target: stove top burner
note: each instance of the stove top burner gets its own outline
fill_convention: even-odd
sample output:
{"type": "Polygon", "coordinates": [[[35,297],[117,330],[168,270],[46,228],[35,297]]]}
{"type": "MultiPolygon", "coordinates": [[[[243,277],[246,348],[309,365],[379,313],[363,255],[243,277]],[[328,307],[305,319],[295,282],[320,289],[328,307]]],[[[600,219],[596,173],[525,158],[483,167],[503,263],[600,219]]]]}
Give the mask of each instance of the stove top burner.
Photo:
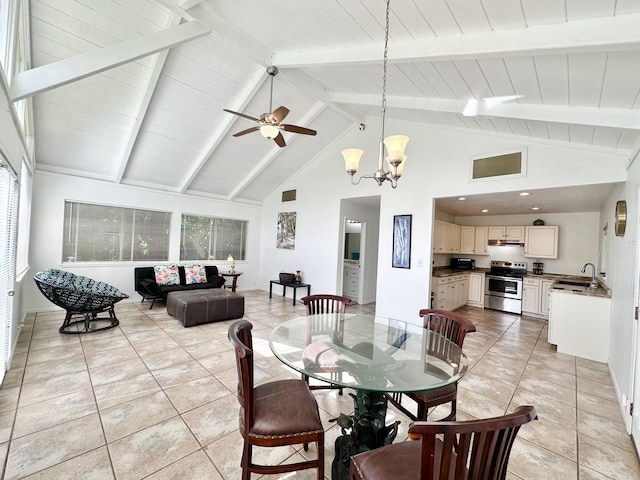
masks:
{"type": "Polygon", "coordinates": [[[528,266],[526,262],[493,261],[491,262],[490,274],[511,277],[523,277],[526,275],[528,266]]]}

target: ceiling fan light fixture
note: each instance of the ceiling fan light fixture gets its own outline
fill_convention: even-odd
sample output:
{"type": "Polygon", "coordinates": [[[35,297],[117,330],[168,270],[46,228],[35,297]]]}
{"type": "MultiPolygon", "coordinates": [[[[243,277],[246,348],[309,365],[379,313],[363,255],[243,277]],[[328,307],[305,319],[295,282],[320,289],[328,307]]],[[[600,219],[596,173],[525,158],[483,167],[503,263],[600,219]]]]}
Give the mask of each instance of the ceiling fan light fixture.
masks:
{"type": "MultiPolygon", "coordinates": [[[[395,135],[384,138],[385,121],[386,111],[386,89],[389,31],[390,0],[386,0],[385,31],[383,66],[383,83],[381,109],[381,135],[379,145],[378,169],[372,174],[360,176],[357,181],[353,178],[358,169],[359,162],[363,152],[361,149],[346,149],[342,151],[345,162],[345,167],[347,172],[351,177],[351,183],[355,185],[359,183],[362,178],[370,178],[375,180],[380,187],[385,181],[389,181],[394,189],[397,187],[397,180],[401,177],[407,157],[404,152],[409,139],[407,135],[395,135]],[[388,156],[386,158],[388,164],[389,170],[385,170],[384,159],[384,149],[386,147],[388,156]]],[[[360,124],[360,130],[363,130],[363,124],[360,124]]]]}
{"type": "Polygon", "coordinates": [[[277,127],[273,125],[267,124],[268,125],[264,125],[260,126],[260,132],[263,137],[268,139],[272,139],[276,137],[279,133],[279,129],[277,127]]]}

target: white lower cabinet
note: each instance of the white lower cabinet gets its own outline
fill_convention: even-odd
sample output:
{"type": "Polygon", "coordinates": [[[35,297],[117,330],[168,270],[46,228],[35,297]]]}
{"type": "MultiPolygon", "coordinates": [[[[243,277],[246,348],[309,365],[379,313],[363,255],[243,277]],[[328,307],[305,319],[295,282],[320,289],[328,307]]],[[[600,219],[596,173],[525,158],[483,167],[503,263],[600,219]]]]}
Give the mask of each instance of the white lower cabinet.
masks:
{"type": "Polygon", "coordinates": [[[435,294],[434,303],[434,308],[451,311],[456,309],[466,304],[468,295],[468,278],[469,274],[461,274],[442,277],[432,277],[432,287],[435,294]]]}
{"type": "Polygon", "coordinates": [[[477,307],[484,308],[484,273],[470,273],[468,283],[468,290],[467,305],[477,307]]]}
{"type": "Polygon", "coordinates": [[[540,302],[540,280],[535,278],[524,278],[523,283],[522,308],[523,313],[535,314],[539,314],[540,302]]]}
{"type": "Polygon", "coordinates": [[[553,280],[547,280],[543,278],[535,278],[525,277],[523,280],[523,287],[522,310],[524,314],[543,318],[547,318],[549,314],[549,291],[554,282],[553,280]]]}

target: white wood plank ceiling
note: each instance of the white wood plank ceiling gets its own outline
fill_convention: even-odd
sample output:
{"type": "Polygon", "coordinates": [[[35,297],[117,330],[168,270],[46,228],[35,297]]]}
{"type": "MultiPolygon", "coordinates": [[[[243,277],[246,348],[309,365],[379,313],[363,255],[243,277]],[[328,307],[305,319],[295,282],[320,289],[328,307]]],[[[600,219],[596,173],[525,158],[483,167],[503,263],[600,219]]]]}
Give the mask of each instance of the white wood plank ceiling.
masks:
{"type": "MultiPolygon", "coordinates": [[[[33,69],[9,80],[13,98],[34,97],[37,168],[128,184],[258,204],[356,122],[379,115],[381,84],[381,48],[384,36],[384,0],[304,1],[198,0],[30,0],[33,69]],[[284,134],[288,145],[283,149],[256,133],[233,139],[232,134],[255,124],[222,111],[226,108],[258,116],[269,107],[269,83],[266,67],[273,62],[281,71],[274,81],[274,108],[284,104],[291,110],[286,122],[318,130],[318,137],[284,134]]],[[[391,0],[391,16],[387,118],[572,144],[635,156],[640,148],[640,0],[391,0]],[[486,99],[505,96],[518,97],[499,104],[486,99]],[[461,113],[474,102],[475,116],[461,113]]]]}

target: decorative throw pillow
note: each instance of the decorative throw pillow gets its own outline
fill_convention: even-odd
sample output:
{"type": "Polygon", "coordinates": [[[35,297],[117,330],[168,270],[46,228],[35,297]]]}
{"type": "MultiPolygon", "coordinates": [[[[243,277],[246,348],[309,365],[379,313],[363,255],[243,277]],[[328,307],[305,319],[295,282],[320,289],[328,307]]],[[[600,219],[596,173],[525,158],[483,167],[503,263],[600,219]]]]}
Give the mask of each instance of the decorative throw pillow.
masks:
{"type": "Polygon", "coordinates": [[[186,284],[206,283],[207,281],[206,271],[205,270],[204,265],[198,264],[188,264],[184,266],[186,284]]]}
{"type": "Polygon", "coordinates": [[[154,266],[154,270],[156,282],[159,285],[176,285],[180,284],[180,280],[179,275],[178,266],[174,264],[170,265],[162,266],[154,266]]]}

